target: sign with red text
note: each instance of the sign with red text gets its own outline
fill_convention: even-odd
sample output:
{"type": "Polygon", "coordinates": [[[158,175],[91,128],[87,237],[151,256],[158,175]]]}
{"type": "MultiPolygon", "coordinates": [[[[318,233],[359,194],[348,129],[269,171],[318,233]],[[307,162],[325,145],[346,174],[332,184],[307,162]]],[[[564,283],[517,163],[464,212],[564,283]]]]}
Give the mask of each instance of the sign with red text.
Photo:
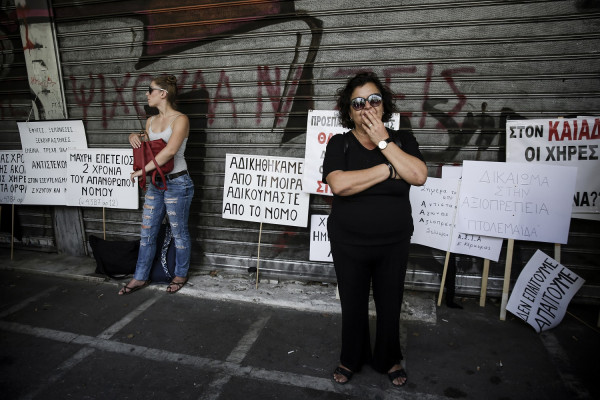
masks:
{"type": "Polygon", "coordinates": [[[68,154],[67,175],[67,206],[137,209],[139,201],[137,182],[131,181],[130,174],[133,170],[133,155],[131,149],[85,149],[81,150],[69,150],[68,154]]]}
{"type": "Polygon", "coordinates": [[[465,233],[511,239],[567,244],[571,216],[571,205],[574,192],[577,167],[537,164],[471,161],[464,161],[463,166],[461,187],[458,206],[457,228],[460,232],[465,233]]]}
{"type": "Polygon", "coordinates": [[[538,249],[519,275],[506,306],[507,310],[532,326],[538,333],[555,327],[562,321],[568,305],[572,298],[585,282],[582,278],[538,249]]]}
{"type": "Polygon", "coordinates": [[[27,185],[27,180],[23,158],[23,152],[20,150],[5,150],[0,152],[0,204],[22,204],[26,193],[27,185]]]}
{"type": "Polygon", "coordinates": [[[222,218],[303,227],[307,227],[310,194],[303,192],[302,175],[304,164],[304,159],[252,155],[232,154],[226,154],[222,218]]]}
{"type": "Polygon", "coordinates": [[[578,170],[572,206],[572,218],[600,220],[600,176],[598,172],[600,168],[600,117],[586,117],[570,119],[543,119],[507,121],[506,130],[506,162],[539,163],[554,165],[563,165],[576,166],[578,170]]]}
{"type": "MultiPolygon", "coordinates": [[[[349,131],[349,129],[342,127],[338,111],[334,110],[310,110],[308,114],[305,155],[305,167],[303,177],[304,190],[308,193],[332,196],[332,194],[328,185],[322,182],[322,167],[327,144],[330,138],[334,135],[349,131]]],[[[385,126],[395,130],[399,129],[400,114],[393,114],[392,118],[385,126]]]]}
{"type": "Polygon", "coordinates": [[[87,143],[82,120],[58,120],[52,121],[18,122],[18,126],[20,134],[27,177],[27,193],[22,204],[67,205],[67,192],[66,194],[68,151],[72,149],[87,149],[87,143]]]}

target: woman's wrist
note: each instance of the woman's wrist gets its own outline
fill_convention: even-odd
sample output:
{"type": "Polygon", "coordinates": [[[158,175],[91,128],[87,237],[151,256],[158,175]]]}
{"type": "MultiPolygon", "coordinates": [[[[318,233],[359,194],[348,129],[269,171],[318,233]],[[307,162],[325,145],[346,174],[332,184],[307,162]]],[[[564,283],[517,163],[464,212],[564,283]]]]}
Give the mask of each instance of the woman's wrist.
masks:
{"type": "Polygon", "coordinates": [[[394,168],[391,163],[388,162],[387,164],[389,171],[389,178],[387,179],[393,179],[395,177],[396,173],[394,168]]]}

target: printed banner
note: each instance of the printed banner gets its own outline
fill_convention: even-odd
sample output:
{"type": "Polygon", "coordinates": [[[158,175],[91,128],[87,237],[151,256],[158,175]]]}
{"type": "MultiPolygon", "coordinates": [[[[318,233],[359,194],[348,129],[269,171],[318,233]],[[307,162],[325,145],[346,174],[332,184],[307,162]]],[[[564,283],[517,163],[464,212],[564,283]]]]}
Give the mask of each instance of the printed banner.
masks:
{"type": "Polygon", "coordinates": [[[302,175],[304,163],[304,159],[248,155],[226,154],[226,159],[222,217],[228,219],[269,223],[303,227],[307,227],[310,194],[303,192],[302,181],[302,175]]]}
{"type": "Polygon", "coordinates": [[[507,121],[506,130],[506,162],[537,163],[574,166],[578,168],[574,197],[572,203],[572,218],[600,220],[600,173],[598,175],[600,151],[600,117],[587,117],[572,119],[543,119],[507,121]]]}
{"type": "Polygon", "coordinates": [[[67,204],[66,188],[67,184],[67,154],[70,149],[87,149],[87,144],[82,120],[58,120],[53,121],[17,122],[20,134],[27,177],[27,192],[23,204],[63,205],[67,204]]]}
{"type": "Polygon", "coordinates": [[[139,204],[139,199],[137,183],[130,180],[130,174],[133,169],[133,155],[131,149],[91,149],[87,150],[69,150],[67,168],[67,206],[137,209],[139,204]]]}
{"type": "Polygon", "coordinates": [[[23,152],[20,150],[6,150],[0,152],[0,204],[21,204],[25,197],[27,185],[26,182],[27,179],[25,171],[25,167],[23,157],[23,152]]]}
{"type": "MultiPolygon", "coordinates": [[[[338,111],[334,110],[309,110],[307,121],[306,148],[305,149],[305,167],[303,177],[303,185],[305,192],[309,193],[332,196],[329,186],[322,182],[322,166],[327,144],[330,138],[334,135],[346,132],[350,129],[341,126],[341,122],[338,111]]],[[[392,118],[385,126],[395,130],[399,129],[400,114],[393,114],[392,118]]]]}
{"type": "Polygon", "coordinates": [[[556,326],[562,321],[568,305],[572,298],[583,285],[585,281],[580,277],[538,249],[520,274],[506,306],[507,310],[532,326],[538,333],[556,326]]]}
{"type": "Polygon", "coordinates": [[[576,167],[533,164],[469,161],[464,161],[457,219],[457,229],[463,233],[512,239],[567,244],[571,216],[571,204],[573,196],[577,171],[576,167]]]}

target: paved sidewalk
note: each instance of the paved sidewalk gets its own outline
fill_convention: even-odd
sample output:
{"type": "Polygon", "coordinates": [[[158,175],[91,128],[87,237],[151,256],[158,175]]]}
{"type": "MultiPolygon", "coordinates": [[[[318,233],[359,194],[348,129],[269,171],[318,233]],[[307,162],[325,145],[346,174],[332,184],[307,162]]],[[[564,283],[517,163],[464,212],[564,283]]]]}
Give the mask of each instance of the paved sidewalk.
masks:
{"type": "Polygon", "coordinates": [[[248,399],[470,399],[585,399],[600,398],[596,384],[599,374],[600,334],[595,325],[598,307],[573,306],[559,327],[539,335],[509,313],[506,321],[499,321],[499,301],[491,299],[483,309],[476,298],[456,299],[463,309],[436,307],[433,293],[407,292],[400,332],[409,382],[403,389],[393,389],[386,377],[365,366],[347,385],[337,385],[329,378],[338,361],[341,317],[333,286],[298,283],[260,283],[258,289],[250,279],[220,276],[195,276],[179,294],[167,295],[164,285],[154,285],[129,296],[116,296],[119,284],[94,275],[94,260],[22,251],[0,268],[0,392],[5,399],[196,399],[211,400],[248,399]]]}

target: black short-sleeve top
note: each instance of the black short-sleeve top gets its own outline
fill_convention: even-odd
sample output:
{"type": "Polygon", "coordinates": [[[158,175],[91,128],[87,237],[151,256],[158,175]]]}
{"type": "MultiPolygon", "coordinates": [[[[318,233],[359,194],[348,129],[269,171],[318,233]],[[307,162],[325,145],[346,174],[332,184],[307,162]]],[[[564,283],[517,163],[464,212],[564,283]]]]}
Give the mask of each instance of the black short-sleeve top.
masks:
{"type": "MultiPolygon", "coordinates": [[[[405,180],[388,179],[352,196],[334,196],[331,213],[328,219],[328,232],[330,240],[348,244],[361,245],[382,245],[400,242],[412,237],[413,225],[409,195],[410,185],[405,180]]],[[[365,169],[388,162],[377,146],[374,150],[367,150],[350,131],[332,137],[327,145],[323,166],[323,183],[329,173],[338,170],[348,171],[365,169]]],[[[424,161],[416,140],[409,129],[396,131],[388,129],[391,138],[397,143],[401,143],[401,150],[424,161]]]]}

